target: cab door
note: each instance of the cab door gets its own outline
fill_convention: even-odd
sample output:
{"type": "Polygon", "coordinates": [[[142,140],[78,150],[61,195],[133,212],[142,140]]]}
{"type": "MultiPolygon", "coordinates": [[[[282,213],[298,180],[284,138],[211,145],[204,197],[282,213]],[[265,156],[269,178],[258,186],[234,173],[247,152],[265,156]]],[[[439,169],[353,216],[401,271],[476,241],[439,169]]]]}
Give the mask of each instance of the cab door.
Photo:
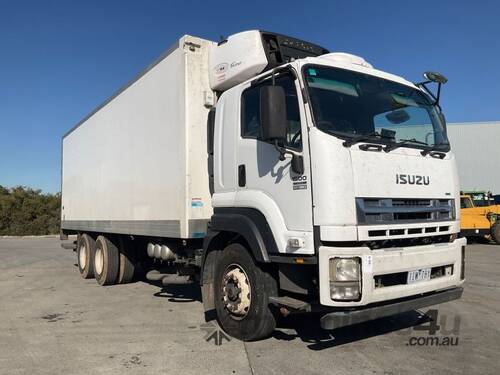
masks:
{"type": "Polygon", "coordinates": [[[308,142],[306,141],[307,129],[303,107],[297,80],[290,71],[274,77],[274,84],[283,87],[286,95],[287,129],[286,149],[303,157],[304,173],[299,175],[291,170],[291,156],[287,154],[284,161],[279,160],[280,153],[273,144],[262,141],[262,132],[260,118],[260,89],[264,86],[273,84],[273,80],[269,78],[259,83],[242,87],[241,93],[240,124],[239,134],[237,138],[236,157],[238,173],[238,184],[235,205],[242,207],[250,207],[255,208],[262,212],[268,221],[276,223],[281,221],[288,231],[297,231],[312,232],[312,204],[308,142]]]}

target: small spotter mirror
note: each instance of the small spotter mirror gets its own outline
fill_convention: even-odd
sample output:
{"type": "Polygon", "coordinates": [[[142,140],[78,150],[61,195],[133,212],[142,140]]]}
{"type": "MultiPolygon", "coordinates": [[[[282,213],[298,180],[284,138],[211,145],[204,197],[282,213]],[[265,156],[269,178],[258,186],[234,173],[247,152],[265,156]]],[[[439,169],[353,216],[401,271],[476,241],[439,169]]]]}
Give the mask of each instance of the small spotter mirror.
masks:
{"type": "Polygon", "coordinates": [[[447,83],[448,79],[443,75],[437,72],[428,71],[423,74],[423,75],[425,79],[429,81],[434,82],[441,84],[443,84],[447,83]]]}

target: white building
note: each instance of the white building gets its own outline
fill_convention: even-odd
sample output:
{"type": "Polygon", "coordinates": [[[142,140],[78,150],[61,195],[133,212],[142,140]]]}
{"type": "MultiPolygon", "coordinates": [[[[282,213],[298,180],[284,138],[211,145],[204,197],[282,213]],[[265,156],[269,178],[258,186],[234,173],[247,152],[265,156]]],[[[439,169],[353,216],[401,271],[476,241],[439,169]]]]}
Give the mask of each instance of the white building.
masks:
{"type": "Polygon", "coordinates": [[[447,128],[448,136],[457,160],[458,170],[462,190],[480,190],[491,191],[495,194],[500,194],[500,121],[495,122],[459,123],[448,123],[447,128]]]}

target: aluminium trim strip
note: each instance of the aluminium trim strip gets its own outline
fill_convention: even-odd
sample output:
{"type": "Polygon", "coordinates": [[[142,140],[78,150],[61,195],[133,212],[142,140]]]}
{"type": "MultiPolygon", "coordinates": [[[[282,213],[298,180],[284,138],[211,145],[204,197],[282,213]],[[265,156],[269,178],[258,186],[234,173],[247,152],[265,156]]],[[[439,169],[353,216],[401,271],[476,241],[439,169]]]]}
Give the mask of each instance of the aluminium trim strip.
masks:
{"type": "Polygon", "coordinates": [[[110,233],[152,236],[165,237],[180,238],[180,220],[65,220],[61,222],[61,229],[95,232],[110,233]]]}

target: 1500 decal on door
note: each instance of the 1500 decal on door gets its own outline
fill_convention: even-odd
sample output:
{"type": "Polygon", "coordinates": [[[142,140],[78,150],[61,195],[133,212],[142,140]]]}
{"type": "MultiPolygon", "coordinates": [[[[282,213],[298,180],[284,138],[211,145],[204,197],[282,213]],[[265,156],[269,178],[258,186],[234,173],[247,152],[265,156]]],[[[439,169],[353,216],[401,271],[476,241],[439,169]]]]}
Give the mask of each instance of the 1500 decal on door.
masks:
{"type": "Polygon", "coordinates": [[[293,190],[298,190],[307,189],[307,176],[303,175],[300,176],[292,177],[293,185],[293,190]]]}

